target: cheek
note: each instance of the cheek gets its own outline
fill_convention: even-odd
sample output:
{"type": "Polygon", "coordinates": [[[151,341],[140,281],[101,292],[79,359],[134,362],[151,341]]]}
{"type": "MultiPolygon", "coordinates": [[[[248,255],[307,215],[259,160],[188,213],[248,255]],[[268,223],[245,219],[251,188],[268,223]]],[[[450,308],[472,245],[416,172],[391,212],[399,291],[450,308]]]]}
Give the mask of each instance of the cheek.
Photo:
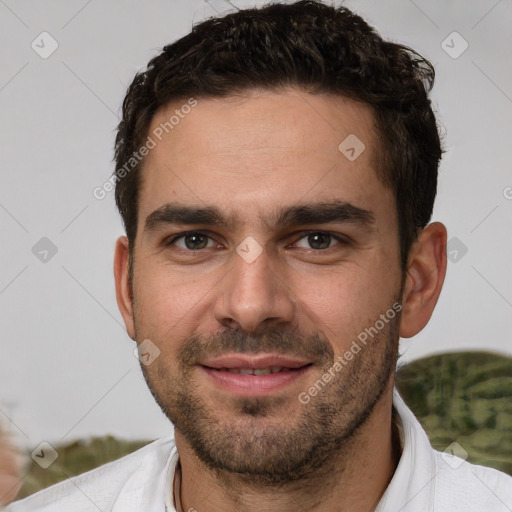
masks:
{"type": "Polygon", "coordinates": [[[166,340],[181,340],[189,336],[198,325],[198,318],[202,316],[210,298],[207,292],[213,285],[209,279],[201,278],[190,279],[190,275],[184,276],[165,268],[159,269],[154,266],[147,269],[139,268],[135,273],[136,278],[134,283],[135,303],[135,314],[139,337],[143,336],[152,339],[155,343],[163,345],[166,340]]]}
{"type": "Polygon", "coordinates": [[[313,329],[324,334],[334,346],[335,351],[343,352],[356,336],[366,328],[374,324],[377,319],[390,308],[395,301],[398,293],[398,279],[390,272],[379,274],[374,267],[371,271],[355,265],[351,270],[346,269],[337,272],[332,270],[323,274],[317,273],[313,276],[301,275],[300,279],[295,281],[296,296],[300,298],[300,316],[299,320],[302,324],[308,317],[313,323],[313,329]]]}

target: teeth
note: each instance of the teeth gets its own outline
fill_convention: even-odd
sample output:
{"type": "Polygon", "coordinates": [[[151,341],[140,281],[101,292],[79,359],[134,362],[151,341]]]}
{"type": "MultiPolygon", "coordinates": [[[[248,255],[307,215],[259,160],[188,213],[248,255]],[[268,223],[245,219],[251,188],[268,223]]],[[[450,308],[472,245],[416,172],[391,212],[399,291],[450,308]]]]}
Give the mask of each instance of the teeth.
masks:
{"type": "Polygon", "coordinates": [[[266,369],[255,369],[254,371],[254,375],[267,375],[271,373],[270,367],[266,369]]]}
{"type": "Polygon", "coordinates": [[[278,373],[282,371],[289,371],[289,368],[281,367],[271,367],[269,368],[261,369],[239,368],[222,368],[218,370],[222,371],[226,371],[233,374],[252,375],[265,375],[278,373]]]}

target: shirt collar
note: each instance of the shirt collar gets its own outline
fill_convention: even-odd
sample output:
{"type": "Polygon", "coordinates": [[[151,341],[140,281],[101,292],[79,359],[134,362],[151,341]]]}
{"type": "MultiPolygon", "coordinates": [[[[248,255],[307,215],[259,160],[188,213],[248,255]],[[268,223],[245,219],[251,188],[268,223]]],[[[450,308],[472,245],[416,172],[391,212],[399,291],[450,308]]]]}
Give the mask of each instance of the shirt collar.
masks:
{"type": "MultiPolygon", "coordinates": [[[[391,481],[374,512],[396,512],[407,507],[425,512],[432,512],[432,508],[436,467],[431,446],[428,437],[416,418],[407,406],[395,387],[393,394],[394,421],[399,433],[401,449],[401,457],[391,481]]],[[[179,455],[175,446],[168,461],[166,472],[165,501],[166,512],[177,512],[174,503],[174,480],[179,459],[179,455]]]]}
{"type": "Polygon", "coordinates": [[[397,425],[399,429],[402,451],[400,461],[390,482],[375,511],[376,512],[394,512],[402,510],[421,510],[425,512],[431,512],[432,508],[436,469],[434,454],[427,435],[416,418],[407,406],[395,388],[393,395],[393,406],[397,413],[397,425]]]}
{"type": "Polygon", "coordinates": [[[179,496],[180,495],[174,496],[174,483],[175,477],[179,478],[179,482],[178,490],[181,486],[181,479],[179,474],[176,474],[176,469],[178,465],[179,460],[179,456],[178,452],[175,447],[170,457],[167,474],[164,502],[165,500],[165,512],[176,512],[176,509],[174,505],[175,499],[179,510],[182,509],[179,496]]]}

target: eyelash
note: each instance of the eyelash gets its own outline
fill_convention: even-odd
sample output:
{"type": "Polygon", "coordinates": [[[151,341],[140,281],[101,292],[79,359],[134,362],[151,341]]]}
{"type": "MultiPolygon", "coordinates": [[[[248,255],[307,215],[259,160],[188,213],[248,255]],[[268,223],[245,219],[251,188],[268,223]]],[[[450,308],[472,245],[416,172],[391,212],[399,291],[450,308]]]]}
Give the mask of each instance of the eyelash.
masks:
{"type": "MultiPolygon", "coordinates": [[[[304,231],[299,233],[301,236],[294,242],[295,244],[301,240],[311,235],[316,234],[326,235],[331,237],[341,245],[347,245],[350,243],[350,239],[346,235],[335,234],[328,231],[316,230],[312,230],[310,231],[304,231]]],[[[215,241],[208,232],[197,230],[189,231],[176,234],[164,241],[164,245],[168,247],[172,246],[177,240],[182,239],[189,235],[199,234],[207,237],[211,240],[215,241]]],[[[309,250],[316,252],[325,252],[333,247],[329,247],[325,249],[316,249],[310,248],[309,250]]],[[[199,249],[195,250],[191,249],[183,249],[179,249],[188,252],[200,252],[205,249],[199,249]]]]}

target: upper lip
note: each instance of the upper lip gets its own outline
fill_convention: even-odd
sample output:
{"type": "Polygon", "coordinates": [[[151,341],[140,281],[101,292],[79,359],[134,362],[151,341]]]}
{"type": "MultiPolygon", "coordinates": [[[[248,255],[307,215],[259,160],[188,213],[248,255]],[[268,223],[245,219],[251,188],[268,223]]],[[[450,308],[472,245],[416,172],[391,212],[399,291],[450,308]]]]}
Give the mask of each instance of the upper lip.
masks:
{"type": "Polygon", "coordinates": [[[237,354],[230,354],[204,360],[201,364],[207,367],[220,369],[221,368],[237,368],[264,369],[272,367],[299,368],[311,363],[311,362],[292,356],[288,356],[280,354],[259,354],[255,355],[237,354]]]}

